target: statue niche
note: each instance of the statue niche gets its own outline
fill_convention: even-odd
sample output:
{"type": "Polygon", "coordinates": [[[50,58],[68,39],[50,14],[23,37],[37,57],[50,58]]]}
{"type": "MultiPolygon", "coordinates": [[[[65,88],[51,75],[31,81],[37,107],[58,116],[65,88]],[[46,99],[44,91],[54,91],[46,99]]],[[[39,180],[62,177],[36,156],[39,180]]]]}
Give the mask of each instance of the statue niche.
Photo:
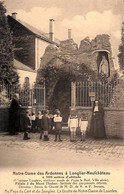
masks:
{"type": "Polygon", "coordinates": [[[99,75],[99,73],[107,75],[108,78],[110,75],[110,65],[109,61],[108,52],[106,51],[98,51],[97,60],[97,70],[99,75]]]}

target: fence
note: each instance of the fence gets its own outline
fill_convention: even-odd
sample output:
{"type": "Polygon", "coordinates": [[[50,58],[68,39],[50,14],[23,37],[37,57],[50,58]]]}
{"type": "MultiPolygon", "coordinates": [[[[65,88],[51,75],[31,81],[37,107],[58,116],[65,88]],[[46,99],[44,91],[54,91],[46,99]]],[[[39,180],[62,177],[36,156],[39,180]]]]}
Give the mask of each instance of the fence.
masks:
{"type": "Polygon", "coordinates": [[[91,98],[94,97],[94,99],[96,99],[101,100],[104,106],[104,107],[108,107],[109,103],[110,104],[113,94],[115,86],[117,85],[119,81],[117,82],[112,82],[114,83],[109,82],[105,83],[106,82],[76,82],[76,106],[81,106],[86,107],[91,106],[92,100],[91,98]]]}
{"type": "Polygon", "coordinates": [[[19,95],[19,103],[23,106],[45,106],[45,86],[40,86],[36,85],[31,88],[30,87],[29,85],[24,85],[24,87],[23,88],[11,86],[12,85],[6,85],[6,86],[2,84],[0,86],[0,107],[5,107],[9,106],[10,103],[15,93],[18,93],[19,95]]]}

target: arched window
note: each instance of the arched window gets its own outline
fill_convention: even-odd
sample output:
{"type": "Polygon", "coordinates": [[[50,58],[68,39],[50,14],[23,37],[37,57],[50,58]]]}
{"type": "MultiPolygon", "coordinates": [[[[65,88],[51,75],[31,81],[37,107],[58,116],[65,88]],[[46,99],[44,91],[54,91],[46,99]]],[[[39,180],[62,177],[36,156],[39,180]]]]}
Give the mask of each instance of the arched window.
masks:
{"type": "Polygon", "coordinates": [[[29,83],[29,77],[25,77],[25,84],[28,85],[29,83]]]}

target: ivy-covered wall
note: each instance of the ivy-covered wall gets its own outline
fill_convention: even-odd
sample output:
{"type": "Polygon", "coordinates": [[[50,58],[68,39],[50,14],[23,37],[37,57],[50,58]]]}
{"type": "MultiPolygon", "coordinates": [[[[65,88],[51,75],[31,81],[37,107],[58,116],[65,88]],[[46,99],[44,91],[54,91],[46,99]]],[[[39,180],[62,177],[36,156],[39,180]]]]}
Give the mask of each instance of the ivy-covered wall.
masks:
{"type": "Polygon", "coordinates": [[[119,78],[118,83],[115,87],[113,91],[113,95],[109,106],[112,107],[118,107],[119,108],[120,107],[124,107],[124,78],[121,79],[120,80],[119,78]]]}
{"type": "Polygon", "coordinates": [[[49,109],[53,110],[57,108],[61,109],[62,116],[64,116],[64,121],[68,121],[67,120],[69,113],[69,107],[71,104],[71,96],[71,89],[70,89],[72,80],[73,81],[90,81],[92,82],[100,80],[108,81],[108,79],[112,79],[112,77],[114,74],[114,68],[112,58],[111,44],[110,44],[108,35],[98,35],[96,38],[91,41],[87,38],[81,41],[79,49],[76,43],[71,39],[66,40],[60,42],[60,46],[58,47],[54,45],[50,45],[47,47],[43,56],[41,59],[41,66],[38,72],[37,79],[37,83],[41,84],[45,79],[46,90],[47,104],[49,108],[49,109]],[[97,51],[95,54],[96,49],[101,50],[103,49],[108,51],[109,53],[109,60],[111,67],[111,77],[107,79],[107,74],[101,73],[100,72],[98,77],[97,64],[97,51]]]}

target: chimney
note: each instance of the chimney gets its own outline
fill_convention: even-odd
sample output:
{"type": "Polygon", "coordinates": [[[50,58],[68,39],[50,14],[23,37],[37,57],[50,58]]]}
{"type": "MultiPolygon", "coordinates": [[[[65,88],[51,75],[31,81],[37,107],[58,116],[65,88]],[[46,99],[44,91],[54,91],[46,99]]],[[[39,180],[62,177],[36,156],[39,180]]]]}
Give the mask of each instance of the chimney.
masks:
{"type": "Polygon", "coordinates": [[[73,29],[68,29],[68,39],[71,39],[71,30],[73,29]]]}
{"type": "Polygon", "coordinates": [[[14,12],[12,14],[13,19],[17,20],[16,19],[16,17],[17,13],[15,12],[14,12]]]}
{"type": "Polygon", "coordinates": [[[54,21],[56,20],[53,19],[49,19],[49,39],[52,41],[54,41],[54,21]]]}

